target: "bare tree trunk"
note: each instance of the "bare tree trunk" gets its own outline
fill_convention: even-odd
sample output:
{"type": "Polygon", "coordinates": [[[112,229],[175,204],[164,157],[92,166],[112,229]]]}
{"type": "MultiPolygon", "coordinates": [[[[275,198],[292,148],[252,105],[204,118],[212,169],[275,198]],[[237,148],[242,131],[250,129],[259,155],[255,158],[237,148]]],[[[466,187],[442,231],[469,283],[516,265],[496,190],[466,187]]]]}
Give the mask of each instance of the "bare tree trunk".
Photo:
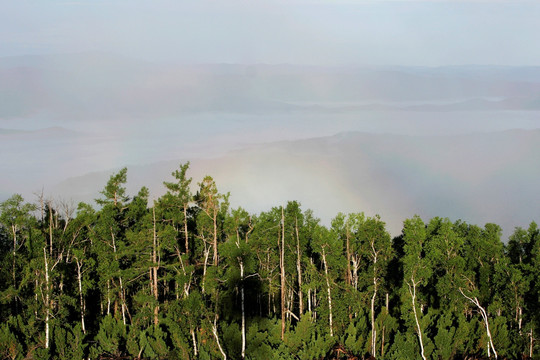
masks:
{"type": "Polygon", "coordinates": [[[217,231],[217,212],[218,212],[217,208],[214,209],[213,224],[213,233],[214,261],[214,266],[218,266],[218,248],[217,250],[218,245],[217,240],[218,236],[217,231]]]}
{"type": "Polygon", "coordinates": [[[311,289],[308,289],[308,312],[311,313],[311,289]]]}
{"type": "Polygon", "coordinates": [[[532,360],[533,354],[533,348],[534,340],[535,340],[533,336],[533,330],[532,327],[529,334],[530,338],[530,343],[529,352],[529,356],[532,360]]]}
{"type": "Polygon", "coordinates": [[[371,299],[371,327],[372,331],[371,348],[371,352],[373,357],[376,357],[376,337],[375,314],[375,308],[374,310],[377,291],[377,280],[374,276],[373,283],[374,281],[374,290],[373,295],[371,299]]]}
{"type": "MultiPolygon", "coordinates": [[[[38,294],[37,290],[39,287],[39,283],[38,276],[39,274],[36,270],[35,277],[35,289],[36,289],[34,297],[35,298],[36,306],[38,303],[38,294]]],[[[37,318],[38,314],[37,306],[35,310],[34,309],[34,314],[37,318]]]]}
{"type": "Polygon", "coordinates": [[[159,313],[158,290],[158,279],[157,272],[158,268],[157,257],[157,237],[156,226],[155,207],[154,203],[153,212],[153,247],[152,258],[153,266],[152,270],[153,274],[153,281],[152,285],[153,293],[156,304],[154,310],[154,325],[158,326],[159,322],[159,313]]]}
{"type": "MultiPolygon", "coordinates": [[[[345,223],[346,233],[346,260],[347,264],[346,271],[346,275],[345,279],[348,286],[350,286],[352,281],[351,270],[351,263],[350,242],[350,236],[349,223],[348,219],[345,223]]],[[[349,320],[351,321],[353,317],[351,305],[349,305],[348,308],[349,316],[349,320]]]]}
{"type": "Polygon", "coordinates": [[[316,320],[317,318],[317,311],[314,309],[316,309],[318,304],[317,303],[317,289],[315,286],[313,296],[313,309],[314,307],[313,315],[313,319],[316,320]]]}
{"type": "MultiPolygon", "coordinates": [[[[13,285],[14,289],[17,289],[16,270],[16,263],[17,241],[17,226],[13,224],[12,223],[11,228],[13,236],[13,250],[12,265],[12,269],[13,285]]],[[[18,299],[19,298],[15,297],[12,312],[13,310],[13,315],[16,315],[17,310],[18,306],[18,299]]]]}
{"type": "Polygon", "coordinates": [[[188,233],[187,214],[187,203],[183,205],[184,221],[184,225],[185,245],[185,249],[187,257],[187,261],[189,261],[189,240],[188,233]]]}
{"type": "Polygon", "coordinates": [[[329,324],[330,336],[333,337],[333,326],[332,307],[332,302],[330,286],[329,278],[328,273],[328,268],[326,260],[325,248],[323,246],[322,251],[324,268],[327,287],[327,292],[329,308],[329,324]]]}
{"type": "Polygon", "coordinates": [[[282,206],[281,230],[282,230],[281,234],[280,261],[280,266],[281,288],[281,339],[284,340],[285,327],[286,315],[285,303],[286,285],[285,271],[284,254],[285,248],[284,244],[285,232],[284,225],[285,227],[284,218],[284,210],[282,206]]]}
{"type": "Polygon", "coordinates": [[[298,281],[298,285],[299,307],[299,316],[300,318],[304,311],[303,306],[303,302],[302,279],[301,256],[301,254],[300,243],[298,225],[298,220],[299,219],[295,218],[295,225],[297,244],[297,265],[298,281]]]}
{"type": "Polygon", "coordinates": [[[53,221],[52,206],[51,202],[48,203],[49,209],[49,252],[51,257],[52,257],[53,247],[53,238],[52,229],[53,221]]]}
{"type": "Polygon", "coordinates": [[[417,329],[418,336],[421,350],[421,356],[423,360],[427,360],[424,354],[424,348],[422,336],[422,333],[420,325],[416,308],[416,288],[417,284],[414,279],[415,278],[411,276],[411,283],[407,283],[409,292],[411,296],[414,315],[417,329]]]}
{"type": "Polygon", "coordinates": [[[220,343],[217,331],[217,320],[218,316],[216,314],[214,320],[212,330],[214,337],[215,337],[218,348],[222,355],[224,360],[228,359],[220,343]]]}
{"type": "Polygon", "coordinates": [[[46,288],[45,297],[45,309],[46,313],[45,322],[45,348],[48,349],[50,345],[50,323],[49,325],[50,319],[50,294],[49,273],[49,269],[47,257],[46,246],[43,249],[44,254],[45,276],[45,284],[46,288]]]}
{"type": "MultiPolygon", "coordinates": [[[[203,295],[205,292],[205,284],[208,261],[210,249],[205,249],[204,254],[205,254],[205,258],[203,266],[203,274],[201,284],[201,289],[203,295]]],[[[205,245],[206,247],[206,242],[205,245]]]]}
{"type": "Polygon", "coordinates": [[[373,294],[371,301],[371,321],[372,335],[371,344],[372,356],[376,358],[376,339],[377,333],[376,335],[375,316],[375,303],[378,287],[377,268],[378,253],[375,248],[374,244],[374,240],[372,240],[371,245],[373,264],[373,283],[374,287],[373,294]]]}
{"type": "Polygon", "coordinates": [[[239,258],[240,271],[241,275],[241,308],[242,318],[241,323],[242,321],[241,328],[242,345],[241,354],[241,359],[245,359],[246,338],[245,327],[245,306],[244,299],[245,301],[244,290],[244,268],[242,260],[239,258]]]}
{"type": "Polygon", "coordinates": [[[346,281],[347,285],[351,285],[351,269],[350,262],[351,264],[350,244],[350,234],[348,221],[346,221],[346,254],[347,266],[346,281]]]}
{"type": "Polygon", "coordinates": [[[122,277],[119,277],[120,289],[121,308],[123,323],[125,326],[127,322],[126,320],[126,317],[125,312],[126,314],[125,303],[124,294],[122,277]]]}
{"type": "Polygon", "coordinates": [[[486,312],[484,308],[480,305],[479,301],[476,296],[472,298],[464,294],[463,290],[460,288],[459,290],[463,296],[473,303],[479,309],[483,319],[489,341],[488,346],[488,357],[490,357],[490,347],[493,352],[495,357],[496,360],[498,356],[493,343],[491,334],[489,326],[488,317],[486,312]]]}
{"type": "Polygon", "coordinates": [[[111,297],[110,299],[110,280],[107,280],[107,315],[110,315],[111,297]]]}
{"type": "Polygon", "coordinates": [[[358,290],[358,273],[359,265],[358,260],[355,255],[353,258],[352,256],[353,268],[352,281],[354,289],[357,290],[358,290]]]}
{"type": "Polygon", "coordinates": [[[190,330],[192,338],[192,340],[194,351],[194,356],[197,357],[198,355],[197,343],[194,329],[192,327],[190,330]]]}
{"type": "Polygon", "coordinates": [[[86,334],[85,321],[85,304],[83,295],[82,290],[82,271],[81,273],[82,263],[78,260],[80,259],[76,259],[77,271],[77,275],[79,294],[80,305],[80,309],[81,325],[83,333],[86,334]]]}

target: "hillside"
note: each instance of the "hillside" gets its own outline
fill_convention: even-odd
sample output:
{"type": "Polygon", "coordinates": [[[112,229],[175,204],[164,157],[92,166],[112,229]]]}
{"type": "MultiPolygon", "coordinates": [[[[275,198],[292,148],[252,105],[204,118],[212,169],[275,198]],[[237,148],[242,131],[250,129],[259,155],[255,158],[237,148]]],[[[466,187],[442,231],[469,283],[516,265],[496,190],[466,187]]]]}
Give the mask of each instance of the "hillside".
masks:
{"type": "MultiPolygon", "coordinates": [[[[292,200],[299,200],[305,207],[313,209],[327,223],[338,211],[351,212],[363,211],[371,215],[380,214],[394,236],[400,233],[402,220],[415,214],[425,217],[441,216],[453,219],[467,219],[480,224],[494,222],[501,225],[508,235],[515,226],[525,226],[540,209],[536,199],[540,198],[540,191],[536,185],[540,177],[540,168],[534,165],[540,163],[540,131],[514,131],[480,134],[444,136],[405,136],[351,132],[332,136],[293,141],[275,142],[249,146],[218,157],[206,159],[185,159],[128,167],[128,187],[133,194],[142,186],[147,185],[155,196],[163,194],[162,179],[167,179],[180,161],[191,161],[191,171],[194,181],[199,181],[207,174],[212,174],[221,191],[231,191],[233,203],[244,207],[251,211],[259,211],[292,200]]],[[[112,170],[69,179],[55,188],[54,193],[90,200],[105,183],[112,170]]]]}

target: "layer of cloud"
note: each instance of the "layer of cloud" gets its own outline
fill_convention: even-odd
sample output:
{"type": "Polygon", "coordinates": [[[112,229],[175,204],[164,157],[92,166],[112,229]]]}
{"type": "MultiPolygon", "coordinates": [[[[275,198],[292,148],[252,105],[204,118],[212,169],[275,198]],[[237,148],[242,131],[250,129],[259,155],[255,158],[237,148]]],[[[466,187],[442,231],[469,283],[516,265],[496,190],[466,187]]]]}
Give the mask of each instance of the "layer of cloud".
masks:
{"type": "Polygon", "coordinates": [[[0,56],[30,53],[46,53],[97,50],[112,52],[155,61],[169,61],[189,63],[258,63],[335,64],[392,64],[411,65],[496,64],[526,65],[540,64],[540,48],[532,46],[540,29],[540,3],[532,1],[411,1],[407,0],[385,1],[283,1],[263,2],[241,1],[199,1],[195,2],[159,1],[137,1],[11,2],[4,5],[0,25],[0,56]]]}

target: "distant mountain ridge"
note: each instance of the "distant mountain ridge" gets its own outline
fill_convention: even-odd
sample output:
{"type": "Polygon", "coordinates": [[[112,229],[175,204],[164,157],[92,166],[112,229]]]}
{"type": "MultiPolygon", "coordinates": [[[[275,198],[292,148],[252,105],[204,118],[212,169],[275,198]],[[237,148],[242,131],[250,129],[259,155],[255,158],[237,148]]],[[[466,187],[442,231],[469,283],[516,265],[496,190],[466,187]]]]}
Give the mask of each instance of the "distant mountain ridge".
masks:
{"type": "MultiPolygon", "coordinates": [[[[214,176],[221,191],[230,191],[232,203],[256,212],[292,200],[299,200],[305,207],[313,209],[326,223],[339,211],[363,211],[371,215],[380,214],[395,236],[400,230],[404,219],[415,214],[428,218],[435,216],[449,217],[453,220],[464,219],[482,225],[487,222],[494,222],[503,226],[506,235],[516,226],[524,226],[540,214],[540,191],[537,186],[540,175],[540,130],[513,130],[481,134],[442,136],[410,136],[345,132],[332,136],[300,140],[275,142],[250,146],[223,156],[209,159],[190,159],[192,164],[190,172],[195,184],[208,174],[214,176]]],[[[142,186],[149,186],[155,197],[164,192],[162,181],[170,181],[170,175],[181,160],[128,167],[128,188],[133,195],[142,186]]],[[[90,200],[96,197],[113,170],[106,172],[99,172],[67,180],[55,187],[55,193],[90,200]]]]}
{"type": "MultiPolygon", "coordinates": [[[[376,108],[380,102],[387,109],[387,102],[406,101],[425,102],[424,107],[409,108],[409,110],[424,111],[426,106],[440,106],[428,103],[443,100],[456,102],[487,98],[501,98],[506,102],[476,102],[473,107],[477,109],[538,109],[540,105],[540,67],[502,67],[480,66],[446,67],[331,67],[257,64],[253,65],[219,64],[187,65],[160,65],[103,53],[57,55],[0,58],[0,117],[23,117],[40,112],[51,113],[60,118],[72,118],[90,119],[97,116],[172,116],[187,112],[223,111],[243,113],[305,111],[313,111],[313,106],[300,105],[299,101],[322,105],[326,103],[371,103],[367,109],[376,108]]],[[[347,111],[352,109],[333,106],[326,111],[347,111]]],[[[447,112],[449,105],[441,109],[447,112]]],[[[363,110],[361,106],[354,110],[363,110]]]]}

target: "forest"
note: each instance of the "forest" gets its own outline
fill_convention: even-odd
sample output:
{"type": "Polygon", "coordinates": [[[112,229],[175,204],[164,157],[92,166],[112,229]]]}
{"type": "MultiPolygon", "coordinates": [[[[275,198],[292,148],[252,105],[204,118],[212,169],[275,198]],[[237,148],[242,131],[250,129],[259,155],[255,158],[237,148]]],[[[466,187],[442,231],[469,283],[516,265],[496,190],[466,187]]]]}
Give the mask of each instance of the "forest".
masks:
{"type": "Polygon", "coordinates": [[[540,230],[534,221],[526,229],[517,227],[508,239],[502,239],[502,227],[492,223],[482,226],[436,217],[426,221],[417,216],[404,220],[401,234],[393,239],[380,216],[367,216],[363,213],[337,214],[330,225],[323,225],[311,210],[303,209],[295,200],[255,215],[230,205],[229,194],[220,193],[214,179],[207,175],[195,187],[189,175],[189,163],[183,163],[164,184],[163,196],[152,200],[145,186],[135,195],[127,195],[127,167],[113,173],[93,204],[81,203],[77,206],[39,194],[30,202],[15,194],[0,204],[0,359],[429,359],[540,359],[540,230]]]}

